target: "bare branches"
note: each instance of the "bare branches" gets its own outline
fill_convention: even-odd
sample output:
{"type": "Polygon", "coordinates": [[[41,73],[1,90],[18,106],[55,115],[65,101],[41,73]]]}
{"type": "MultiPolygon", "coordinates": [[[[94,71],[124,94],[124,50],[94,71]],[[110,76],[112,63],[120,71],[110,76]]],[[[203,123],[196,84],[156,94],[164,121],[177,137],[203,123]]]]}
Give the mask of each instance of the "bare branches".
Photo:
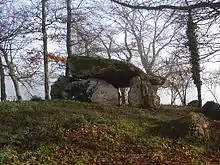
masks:
{"type": "Polygon", "coordinates": [[[219,8],[220,4],[220,2],[202,2],[195,4],[183,6],[164,5],[153,6],[141,5],[133,5],[129,3],[123,2],[120,0],[111,0],[111,1],[123,6],[133,9],[137,9],[152,10],[165,10],[163,9],[180,10],[185,11],[201,8],[209,8],[217,10],[219,8]]]}

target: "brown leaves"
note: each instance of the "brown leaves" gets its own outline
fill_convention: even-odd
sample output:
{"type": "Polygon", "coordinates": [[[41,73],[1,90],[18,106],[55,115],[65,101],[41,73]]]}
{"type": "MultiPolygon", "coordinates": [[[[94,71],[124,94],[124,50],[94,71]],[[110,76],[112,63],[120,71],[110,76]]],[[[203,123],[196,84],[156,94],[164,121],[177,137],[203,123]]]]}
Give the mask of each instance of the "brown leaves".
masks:
{"type": "MultiPolygon", "coordinates": [[[[14,113],[11,117],[7,119],[8,113],[1,112],[2,124],[9,123],[14,127],[19,119],[19,123],[24,123],[20,129],[24,127],[25,131],[17,132],[24,135],[16,139],[16,145],[7,152],[0,151],[0,158],[5,152],[6,154],[3,164],[77,164],[100,165],[117,165],[121,164],[144,165],[179,165],[202,164],[206,162],[210,164],[220,164],[220,150],[219,145],[216,145],[214,150],[213,146],[198,146],[194,144],[190,144],[183,139],[174,139],[153,134],[147,129],[158,124],[145,117],[141,120],[139,116],[135,116],[134,109],[123,111],[119,109],[113,110],[113,107],[109,108],[98,106],[91,104],[67,102],[61,104],[57,100],[56,104],[51,102],[46,104],[45,103],[35,104],[36,109],[23,112],[14,113]],[[29,142],[35,140],[34,148],[29,149],[29,142]],[[78,120],[79,114],[84,114],[83,121],[78,120]],[[66,121],[71,122],[72,126],[65,127],[66,121]],[[100,123],[97,116],[102,116],[102,122],[100,123]],[[93,118],[95,110],[98,115],[93,118]],[[27,113],[29,114],[27,123],[26,120],[27,113]],[[41,140],[47,136],[48,140],[41,140]],[[47,107],[51,109],[46,111],[47,107]],[[53,109],[50,108],[53,104],[53,109]],[[16,120],[13,119],[16,115],[16,120]],[[27,128],[26,123],[29,124],[27,128]]],[[[219,137],[219,122],[211,122],[210,125],[219,137]]],[[[161,115],[167,114],[167,116],[174,113],[174,111],[161,112],[160,110],[161,115]]],[[[4,129],[8,132],[9,129],[4,129]]]]}
{"type": "Polygon", "coordinates": [[[55,62],[59,62],[66,63],[66,57],[60,56],[53,53],[47,53],[47,55],[51,60],[55,62]]]}
{"type": "Polygon", "coordinates": [[[113,133],[106,126],[94,124],[89,124],[73,129],[59,129],[63,136],[59,136],[50,142],[56,144],[54,150],[56,152],[45,155],[41,153],[33,151],[29,156],[28,160],[22,159],[22,156],[24,159],[24,154],[20,157],[18,153],[14,152],[8,159],[11,159],[10,163],[15,161],[20,163],[28,161],[33,164],[37,164],[39,162],[47,162],[48,164],[52,164],[55,162],[59,164],[73,164],[78,161],[84,164],[95,165],[118,165],[122,164],[143,165],[149,164],[158,165],[166,165],[192,164],[196,161],[201,162],[200,159],[205,160],[214,164],[220,160],[220,153],[219,151],[214,154],[210,152],[209,154],[205,155],[200,154],[196,155],[193,150],[192,146],[184,145],[178,142],[170,141],[169,144],[165,143],[161,143],[161,147],[149,147],[148,144],[141,140],[141,137],[132,136],[124,134],[113,136],[113,133]]]}

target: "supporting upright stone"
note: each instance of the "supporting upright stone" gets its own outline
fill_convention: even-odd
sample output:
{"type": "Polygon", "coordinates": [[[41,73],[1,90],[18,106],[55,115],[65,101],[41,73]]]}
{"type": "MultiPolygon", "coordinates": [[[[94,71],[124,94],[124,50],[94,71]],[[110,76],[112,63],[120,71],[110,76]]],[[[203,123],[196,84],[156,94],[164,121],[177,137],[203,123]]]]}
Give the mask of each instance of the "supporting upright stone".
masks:
{"type": "Polygon", "coordinates": [[[95,79],[91,79],[74,81],[70,81],[70,79],[66,77],[60,77],[51,87],[51,98],[54,99],[72,99],[80,101],[92,102],[102,104],[118,105],[118,92],[116,88],[112,85],[108,83],[103,80],[95,79]]]}
{"type": "Polygon", "coordinates": [[[155,86],[150,83],[146,81],[143,81],[140,76],[135,76],[137,77],[133,77],[130,81],[130,90],[128,94],[128,101],[130,105],[134,107],[149,108],[158,109],[160,106],[160,99],[158,95],[157,96],[157,91],[155,87],[155,86]]]}

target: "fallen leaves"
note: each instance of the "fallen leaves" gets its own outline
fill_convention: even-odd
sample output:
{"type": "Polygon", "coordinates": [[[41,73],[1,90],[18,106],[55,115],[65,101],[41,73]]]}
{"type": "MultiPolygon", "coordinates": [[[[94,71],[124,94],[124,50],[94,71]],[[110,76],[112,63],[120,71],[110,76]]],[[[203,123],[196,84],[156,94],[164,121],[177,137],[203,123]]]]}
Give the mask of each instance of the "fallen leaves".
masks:
{"type": "MultiPolygon", "coordinates": [[[[12,122],[17,124],[11,124],[11,126],[17,126],[22,124],[26,127],[26,115],[28,111],[30,115],[28,121],[37,123],[27,126],[24,132],[22,129],[20,132],[23,136],[18,136],[16,143],[13,147],[10,145],[8,150],[0,151],[0,164],[29,164],[33,165],[48,164],[77,164],[100,165],[125,165],[178,165],[182,164],[186,165],[197,164],[211,164],[215,165],[220,164],[220,149],[219,145],[220,129],[220,123],[215,121],[210,122],[208,126],[212,128],[213,134],[216,134],[215,139],[217,143],[213,146],[197,146],[182,139],[172,139],[167,137],[163,137],[158,134],[151,134],[147,128],[155,125],[156,118],[153,120],[145,116],[141,118],[139,113],[134,113],[134,108],[128,112],[111,109],[103,108],[100,111],[96,110],[102,107],[91,105],[82,106],[81,104],[72,103],[68,108],[66,101],[59,106],[54,102],[54,109],[48,112],[45,110],[26,111],[25,113],[18,112],[7,119],[6,113],[2,113],[2,117],[8,125],[12,122]],[[75,118],[83,114],[85,122],[79,124],[75,118]],[[30,143],[29,139],[34,141],[34,147],[30,149],[27,145],[30,143]],[[98,124],[97,120],[97,116],[101,116],[103,122],[98,124]],[[99,113],[96,117],[90,118],[95,113],[90,113],[89,109],[94,112],[99,113]],[[68,127],[64,126],[66,120],[73,124],[68,127]],[[13,120],[15,115],[18,122],[13,120]],[[43,137],[47,140],[42,140],[43,137]],[[71,109],[73,105],[75,108],[71,109]],[[65,106],[65,109],[61,109],[65,106]]],[[[49,102],[47,106],[40,105],[45,108],[51,107],[49,102]]],[[[173,112],[166,112],[167,116],[171,115],[173,112]]],[[[164,113],[160,112],[160,116],[164,113]]],[[[37,108],[40,109],[38,104],[37,108]]]]}

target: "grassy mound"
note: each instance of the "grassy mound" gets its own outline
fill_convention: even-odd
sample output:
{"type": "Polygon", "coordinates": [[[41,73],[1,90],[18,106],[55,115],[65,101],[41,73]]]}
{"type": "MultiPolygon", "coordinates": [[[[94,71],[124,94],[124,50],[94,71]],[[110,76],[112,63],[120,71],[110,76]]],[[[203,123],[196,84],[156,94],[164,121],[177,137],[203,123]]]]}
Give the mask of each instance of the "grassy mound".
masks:
{"type": "MultiPolygon", "coordinates": [[[[203,118],[198,117],[194,113],[190,113],[186,108],[180,107],[163,106],[160,111],[155,111],[126,107],[103,106],[95,104],[70,101],[32,101],[28,102],[0,102],[0,164],[75,164],[79,165],[86,164],[180,164],[220,164],[219,145],[213,140],[196,142],[195,138],[190,141],[188,136],[188,130],[182,134],[176,134],[184,125],[185,131],[196,123],[202,122],[203,118]],[[190,122],[192,121],[200,121],[198,122],[190,122]]],[[[220,123],[214,123],[217,129],[220,123]]]]}

